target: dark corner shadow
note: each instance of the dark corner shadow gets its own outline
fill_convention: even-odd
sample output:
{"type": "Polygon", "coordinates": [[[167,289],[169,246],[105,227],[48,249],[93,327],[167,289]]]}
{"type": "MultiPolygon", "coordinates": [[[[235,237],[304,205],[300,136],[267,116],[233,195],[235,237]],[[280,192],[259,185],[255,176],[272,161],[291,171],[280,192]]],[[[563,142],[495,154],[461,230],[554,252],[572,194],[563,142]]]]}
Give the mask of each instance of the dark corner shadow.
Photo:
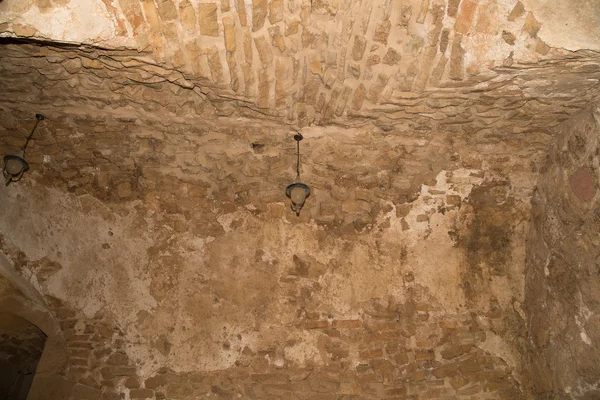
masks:
{"type": "MultiPolygon", "coordinates": [[[[42,46],[67,47],[79,47],[79,45],[75,44],[62,43],[48,40],[38,39],[33,38],[11,37],[0,37],[0,45],[21,44],[30,44],[42,46]]],[[[5,0],[0,0],[1,2],[5,0]]]]}
{"type": "MultiPolygon", "coordinates": [[[[111,49],[101,46],[88,44],[74,43],[68,43],[42,39],[33,38],[13,37],[0,37],[0,46],[5,45],[26,45],[43,46],[66,49],[90,49],[107,50],[119,50],[117,49],[111,49]]],[[[1,2],[5,0],[0,0],[1,2]]]]}

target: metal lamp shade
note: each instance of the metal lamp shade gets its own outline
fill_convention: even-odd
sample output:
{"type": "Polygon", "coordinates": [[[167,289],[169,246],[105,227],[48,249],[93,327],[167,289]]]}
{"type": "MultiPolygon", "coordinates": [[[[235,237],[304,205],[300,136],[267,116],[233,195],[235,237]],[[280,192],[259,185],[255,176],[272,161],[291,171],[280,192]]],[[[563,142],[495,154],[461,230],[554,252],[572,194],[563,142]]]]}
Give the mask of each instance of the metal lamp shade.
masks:
{"type": "Polygon", "coordinates": [[[3,173],[6,183],[6,187],[12,182],[19,181],[25,172],[29,169],[29,165],[26,160],[19,156],[13,155],[4,155],[3,173]]]}
{"type": "Polygon", "coordinates": [[[307,197],[309,197],[311,191],[309,186],[302,183],[293,183],[286,188],[286,195],[292,202],[291,209],[295,211],[298,216],[302,208],[307,197]]]}

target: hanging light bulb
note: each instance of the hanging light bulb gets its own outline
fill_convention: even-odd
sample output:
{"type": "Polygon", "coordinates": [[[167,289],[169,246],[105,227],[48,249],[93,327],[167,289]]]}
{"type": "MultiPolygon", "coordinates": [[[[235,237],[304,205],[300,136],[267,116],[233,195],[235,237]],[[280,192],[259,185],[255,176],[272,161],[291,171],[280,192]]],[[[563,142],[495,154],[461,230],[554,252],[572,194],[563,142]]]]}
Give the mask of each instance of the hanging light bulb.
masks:
{"type": "Polygon", "coordinates": [[[21,151],[21,155],[5,155],[3,158],[3,174],[7,187],[12,182],[16,182],[20,180],[24,173],[29,170],[29,165],[25,159],[25,151],[29,142],[33,135],[40,121],[44,120],[44,116],[40,114],[35,114],[36,122],[21,151]]]}
{"type": "Polygon", "coordinates": [[[297,163],[296,170],[297,174],[295,183],[290,184],[286,189],[286,196],[292,201],[291,208],[296,214],[298,216],[306,200],[306,198],[310,196],[311,191],[309,186],[300,182],[300,142],[304,137],[299,133],[293,136],[297,143],[297,163]]]}

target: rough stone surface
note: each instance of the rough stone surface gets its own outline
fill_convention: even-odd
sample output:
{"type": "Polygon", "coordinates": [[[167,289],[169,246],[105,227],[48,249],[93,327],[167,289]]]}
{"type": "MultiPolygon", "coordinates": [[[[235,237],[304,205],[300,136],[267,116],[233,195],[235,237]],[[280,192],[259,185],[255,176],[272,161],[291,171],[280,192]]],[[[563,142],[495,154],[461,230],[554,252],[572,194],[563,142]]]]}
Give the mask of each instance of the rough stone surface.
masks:
{"type": "MultiPolygon", "coordinates": [[[[598,54],[575,51],[593,48],[600,33],[596,20],[598,13],[589,0],[578,0],[575,8],[569,2],[543,1],[526,4],[512,0],[502,0],[492,6],[469,0],[457,2],[410,0],[397,7],[390,0],[329,2],[315,2],[311,7],[299,1],[264,0],[238,1],[235,7],[212,2],[121,0],[117,6],[107,1],[50,3],[46,13],[31,0],[27,2],[4,2],[0,8],[0,36],[87,44],[91,51],[97,45],[102,49],[121,49],[122,58],[135,57],[152,70],[135,79],[139,83],[147,73],[160,75],[153,80],[170,81],[229,102],[235,100],[240,107],[301,126],[338,121],[409,108],[404,99],[405,92],[423,92],[424,97],[443,96],[450,91],[459,91],[471,96],[448,116],[444,107],[421,107],[419,118],[433,118],[442,115],[460,125],[477,114],[470,106],[483,96],[507,96],[517,86],[525,95],[520,100],[521,107],[533,99],[552,104],[574,93],[568,83],[580,80],[579,92],[584,94],[593,81],[587,81],[589,75],[597,76],[598,54]],[[553,15],[589,34],[570,36],[568,46],[561,41],[546,39],[560,37],[575,30],[543,19],[553,15]],[[344,101],[359,96],[361,87],[378,95],[369,96],[362,102],[344,101]],[[328,61],[315,70],[315,60],[321,60],[325,55],[328,61]],[[277,91],[276,86],[265,81],[287,87],[285,92],[277,91]],[[373,56],[385,61],[373,65],[373,56]],[[285,73],[276,65],[286,65],[285,73]],[[576,16],[585,23],[573,22],[576,16]]],[[[96,58],[85,67],[96,67],[102,75],[115,69],[96,58]]],[[[110,54],[117,64],[123,63],[117,53],[110,54]]]]}
{"type": "Polygon", "coordinates": [[[598,301],[600,268],[598,225],[600,218],[598,199],[593,197],[593,188],[600,170],[598,113],[588,110],[561,126],[557,144],[552,149],[542,172],[537,192],[533,200],[533,221],[529,238],[526,281],[526,307],[527,319],[533,347],[529,356],[530,368],[533,374],[534,394],[539,398],[583,398],[590,399],[598,397],[598,383],[600,379],[599,354],[596,350],[596,344],[600,339],[600,309],[598,301]]]}
{"type": "Polygon", "coordinates": [[[575,171],[569,178],[569,182],[571,189],[576,196],[582,201],[590,201],[595,196],[596,190],[596,185],[593,173],[588,167],[582,167],[575,171]]]}
{"type": "Polygon", "coordinates": [[[0,187],[0,250],[12,260],[14,273],[34,287],[55,317],[69,354],[60,376],[39,376],[52,390],[36,395],[65,399],[430,399],[516,399],[594,396],[597,383],[594,320],[597,177],[596,128],[588,109],[599,102],[600,56],[583,45],[560,49],[545,33],[552,30],[542,12],[523,1],[360,0],[266,1],[125,0],[79,3],[65,0],[18,2],[0,1],[0,126],[0,153],[17,154],[33,124],[36,111],[46,116],[26,151],[30,169],[18,183],[0,187]],[[295,132],[303,133],[300,177],[312,190],[299,216],[292,211],[283,190],[296,177],[295,132]],[[548,314],[557,325],[542,324],[548,314]]]}

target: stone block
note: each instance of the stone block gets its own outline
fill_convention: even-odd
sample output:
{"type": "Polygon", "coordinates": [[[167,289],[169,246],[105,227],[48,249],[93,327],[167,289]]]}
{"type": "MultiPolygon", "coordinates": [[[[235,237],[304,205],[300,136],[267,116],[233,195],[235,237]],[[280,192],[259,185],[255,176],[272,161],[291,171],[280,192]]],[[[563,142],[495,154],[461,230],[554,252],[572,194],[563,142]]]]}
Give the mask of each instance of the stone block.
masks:
{"type": "Polygon", "coordinates": [[[503,31],[502,34],[502,38],[506,43],[510,45],[514,45],[516,42],[516,36],[510,32],[506,31],[503,31]]]}
{"type": "Polygon", "coordinates": [[[325,320],[312,320],[310,321],[306,321],[304,325],[306,329],[320,329],[329,327],[329,321],[325,320]]]}
{"type": "Polygon", "coordinates": [[[275,24],[283,20],[284,11],[283,4],[283,0],[272,0],[270,1],[269,2],[269,20],[271,24],[275,24]]]}
{"type": "Polygon", "coordinates": [[[458,34],[455,34],[454,40],[452,45],[452,49],[450,59],[450,68],[449,75],[450,79],[455,80],[463,80],[464,76],[464,60],[465,52],[462,46],[462,35],[458,34]]]}
{"type": "Polygon", "coordinates": [[[144,385],[146,388],[155,390],[156,389],[167,384],[167,378],[164,374],[160,374],[153,377],[151,377],[145,380],[144,385]]]}
{"type": "Polygon", "coordinates": [[[447,10],[447,15],[454,18],[457,16],[460,3],[461,0],[450,0],[448,1],[447,10]]]}
{"type": "Polygon", "coordinates": [[[124,383],[124,386],[127,388],[131,389],[135,389],[140,387],[140,384],[137,378],[133,377],[129,377],[124,383]]]}
{"type": "Polygon", "coordinates": [[[233,18],[229,17],[224,17],[222,21],[223,22],[225,47],[228,52],[235,52],[236,48],[235,27],[233,18]]]}
{"type": "Polygon", "coordinates": [[[292,20],[286,22],[285,35],[287,37],[291,35],[297,34],[299,29],[300,23],[300,21],[296,19],[292,19],[292,20]]]}
{"type": "Polygon", "coordinates": [[[275,92],[276,100],[276,106],[280,107],[286,105],[289,91],[289,71],[288,66],[284,58],[278,58],[276,62],[275,72],[276,86],[275,92]]]}
{"type": "Polygon", "coordinates": [[[198,18],[201,35],[214,36],[219,36],[218,24],[217,15],[217,3],[199,3],[198,6],[198,18]]]}
{"type": "Polygon", "coordinates": [[[381,348],[376,348],[378,349],[367,350],[360,352],[359,357],[363,360],[368,360],[380,358],[383,356],[383,352],[381,348]]]}
{"type": "Polygon", "coordinates": [[[457,373],[458,369],[458,365],[454,363],[450,363],[452,364],[446,364],[440,367],[436,368],[432,370],[433,375],[437,378],[444,378],[449,376],[453,376],[457,373]]]}
{"type": "Polygon", "coordinates": [[[388,19],[384,21],[380,22],[376,27],[375,31],[373,35],[373,41],[382,43],[387,45],[388,37],[390,33],[391,29],[391,23],[388,19]]]}
{"type": "Polygon", "coordinates": [[[208,62],[212,79],[215,83],[219,83],[223,82],[224,78],[223,66],[218,47],[214,47],[209,50],[208,55],[208,62]]]}
{"type": "Polygon", "coordinates": [[[273,57],[272,53],[271,48],[265,37],[263,35],[254,38],[254,42],[259,55],[260,60],[264,67],[266,68],[271,66],[273,62],[273,57]]]}
{"type": "Polygon", "coordinates": [[[269,74],[268,70],[265,68],[259,71],[258,93],[258,97],[257,104],[259,108],[269,108],[270,104],[271,94],[271,77],[269,74]]]}
{"type": "Polygon", "coordinates": [[[286,48],[285,40],[281,32],[279,25],[274,25],[276,26],[271,26],[268,30],[270,35],[273,47],[274,47],[278,48],[280,52],[284,52],[286,48]]]}
{"type": "Polygon", "coordinates": [[[362,107],[364,100],[366,97],[366,89],[363,83],[360,83],[356,90],[355,90],[352,102],[352,108],[355,110],[360,110],[362,107]]]}
{"type": "Polygon", "coordinates": [[[236,5],[237,13],[241,26],[245,27],[247,24],[247,17],[245,4],[245,0],[237,0],[236,5]]]}
{"type": "Polygon", "coordinates": [[[372,359],[370,362],[371,367],[375,373],[380,374],[392,373],[394,370],[394,366],[389,360],[383,359],[372,359]]]}
{"type": "Polygon", "coordinates": [[[177,20],[178,16],[176,7],[172,0],[157,0],[156,3],[158,6],[158,11],[161,18],[162,22],[177,20]]]}
{"type": "Polygon", "coordinates": [[[312,53],[310,56],[309,60],[310,72],[316,75],[322,76],[323,72],[322,67],[321,57],[319,53],[312,53]]]}
{"type": "Polygon", "coordinates": [[[342,211],[352,215],[356,215],[367,214],[371,212],[372,208],[372,204],[368,202],[360,200],[347,200],[342,203],[342,211]]]}
{"type": "Polygon", "coordinates": [[[540,39],[538,39],[536,44],[535,51],[538,53],[542,55],[546,55],[550,52],[551,48],[550,46],[540,39]]]}
{"type": "Polygon", "coordinates": [[[477,7],[477,1],[473,0],[464,0],[461,5],[460,12],[455,24],[455,29],[457,33],[463,34],[467,34],[471,26],[474,14],[477,7]]]}
{"type": "Polygon", "coordinates": [[[420,362],[426,361],[430,361],[435,359],[435,355],[433,351],[434,350],[419,350],[415,351],[415,361],[420,362]]]}
{"type": "Polygon", "coordinates": [[[376,81],[372,84],[367,95],[368,101],[377,102],[381,94],[384,90],[390,79],[389,75],[383,73],[379,73],[377,77],[376,81]]]}
{"type": "Polygon", "coordinates": [[[132,196],[133,192],[131,185],[129,182],[125,182],[120,184],[117,186],[117,193],[120,198],[127,198],[132,196]]]}
{"type": "Polygon", "coordinates": [[[26,24],[13,24],[12,26],[12,30],[15,34],[16,36],[27,37],[32,37],[38,32],[37,29],[30,25],[26,24]]]}
{"type": "Polygon", "coordinates": [[[522,28],[522,31],[528,33],[530,37],[535,38],[536,38],[538,33],[542,26],[536,19],[533,14],[534,13],[528,12],[527,15],[525,22],[522,28]]]}
{"type": "Polygon", "coordinates": [[[595,181],[593,173],[589,167],[581,167],[569,176],[569,184],[572,191],[578,199],[584,202],[588,202],[593,199],[596,193],[595,181]]]}
{"type": "Polygon", "coordinates": [[[421,0],[421,3],[416,16],[416,22],[422,25],[425,21],[427,14],[429,10],[430,2],[430,0],[421,0]]]}
{"type": "Polygon", "coordinates": [[[72,395],[73,399],[82,400],[100,400],[101,398],[102,392],[98,389],[83,385],[79,384],[75,384],[73,388],[72,395]]]}
{"type": "Polygon", "coordinates": [[[420,382],[425,380],[426,378],[426,371],[424,370],[414,370],[416,371],[412,371],[409,375],[409,380],[415,382],[420,382]]]}
{"type": "Polygon", "coordinates": [[[147,399],[154,398],[154,391],[150,389],[142,388],[140,389],[132,389],[129,393],[130,398],[133,399],[147,399]]]}
{"type": "Polygon", "coordinates": [[[196,17],[194,8],[188,0],[184,0],[179,3],[179,7],[180,19],[182,27],[189,32],[195,31],[196,27],[196,17]]]}
{"type": "Polygon", "coordinates": [[[252,31],[255,32],[261,29],[264,25],[267,14],[268,0],[252,0],[252,31]]]}
{"type": "Polygon", "coordinates": [[[100,371],[103,377],[108,380],[116,377],[120,377],[124,376],[126,377],[135,376],[136,372],[135,367],[111,366],[107,367],[103,367],[100,371]]]}
{"type": "Polygon", "coordinates": [[[363,56],[366,49],[366,44],[367,44],[366,40],[363,36],[359,35],[355,35],[355,36],[352,49],[352,56],[355,61],[357,61],[361,60],[363,56]]]}
{"type": "Polygon", "coordinates": [[[333,323],[333,327],[337,329],[354,329],[361,328],[362,326],[362,321],[360,320],[335,320],[333,323]]]}
{"type": "Polygon", "coordinates": [[[513,8],[511,12],[508,17],[508,21],[513,22],[524,14],[526,10],[524,6],[521,1],[518,1],[513,8]]]}
{"type": "Polygon", "coordinates": [[[403,27],[409,26],[408,25],[411,19],[413,12],[413,6],[408,4],[402,4],[400,8],[398,24],[403,27]]]}

